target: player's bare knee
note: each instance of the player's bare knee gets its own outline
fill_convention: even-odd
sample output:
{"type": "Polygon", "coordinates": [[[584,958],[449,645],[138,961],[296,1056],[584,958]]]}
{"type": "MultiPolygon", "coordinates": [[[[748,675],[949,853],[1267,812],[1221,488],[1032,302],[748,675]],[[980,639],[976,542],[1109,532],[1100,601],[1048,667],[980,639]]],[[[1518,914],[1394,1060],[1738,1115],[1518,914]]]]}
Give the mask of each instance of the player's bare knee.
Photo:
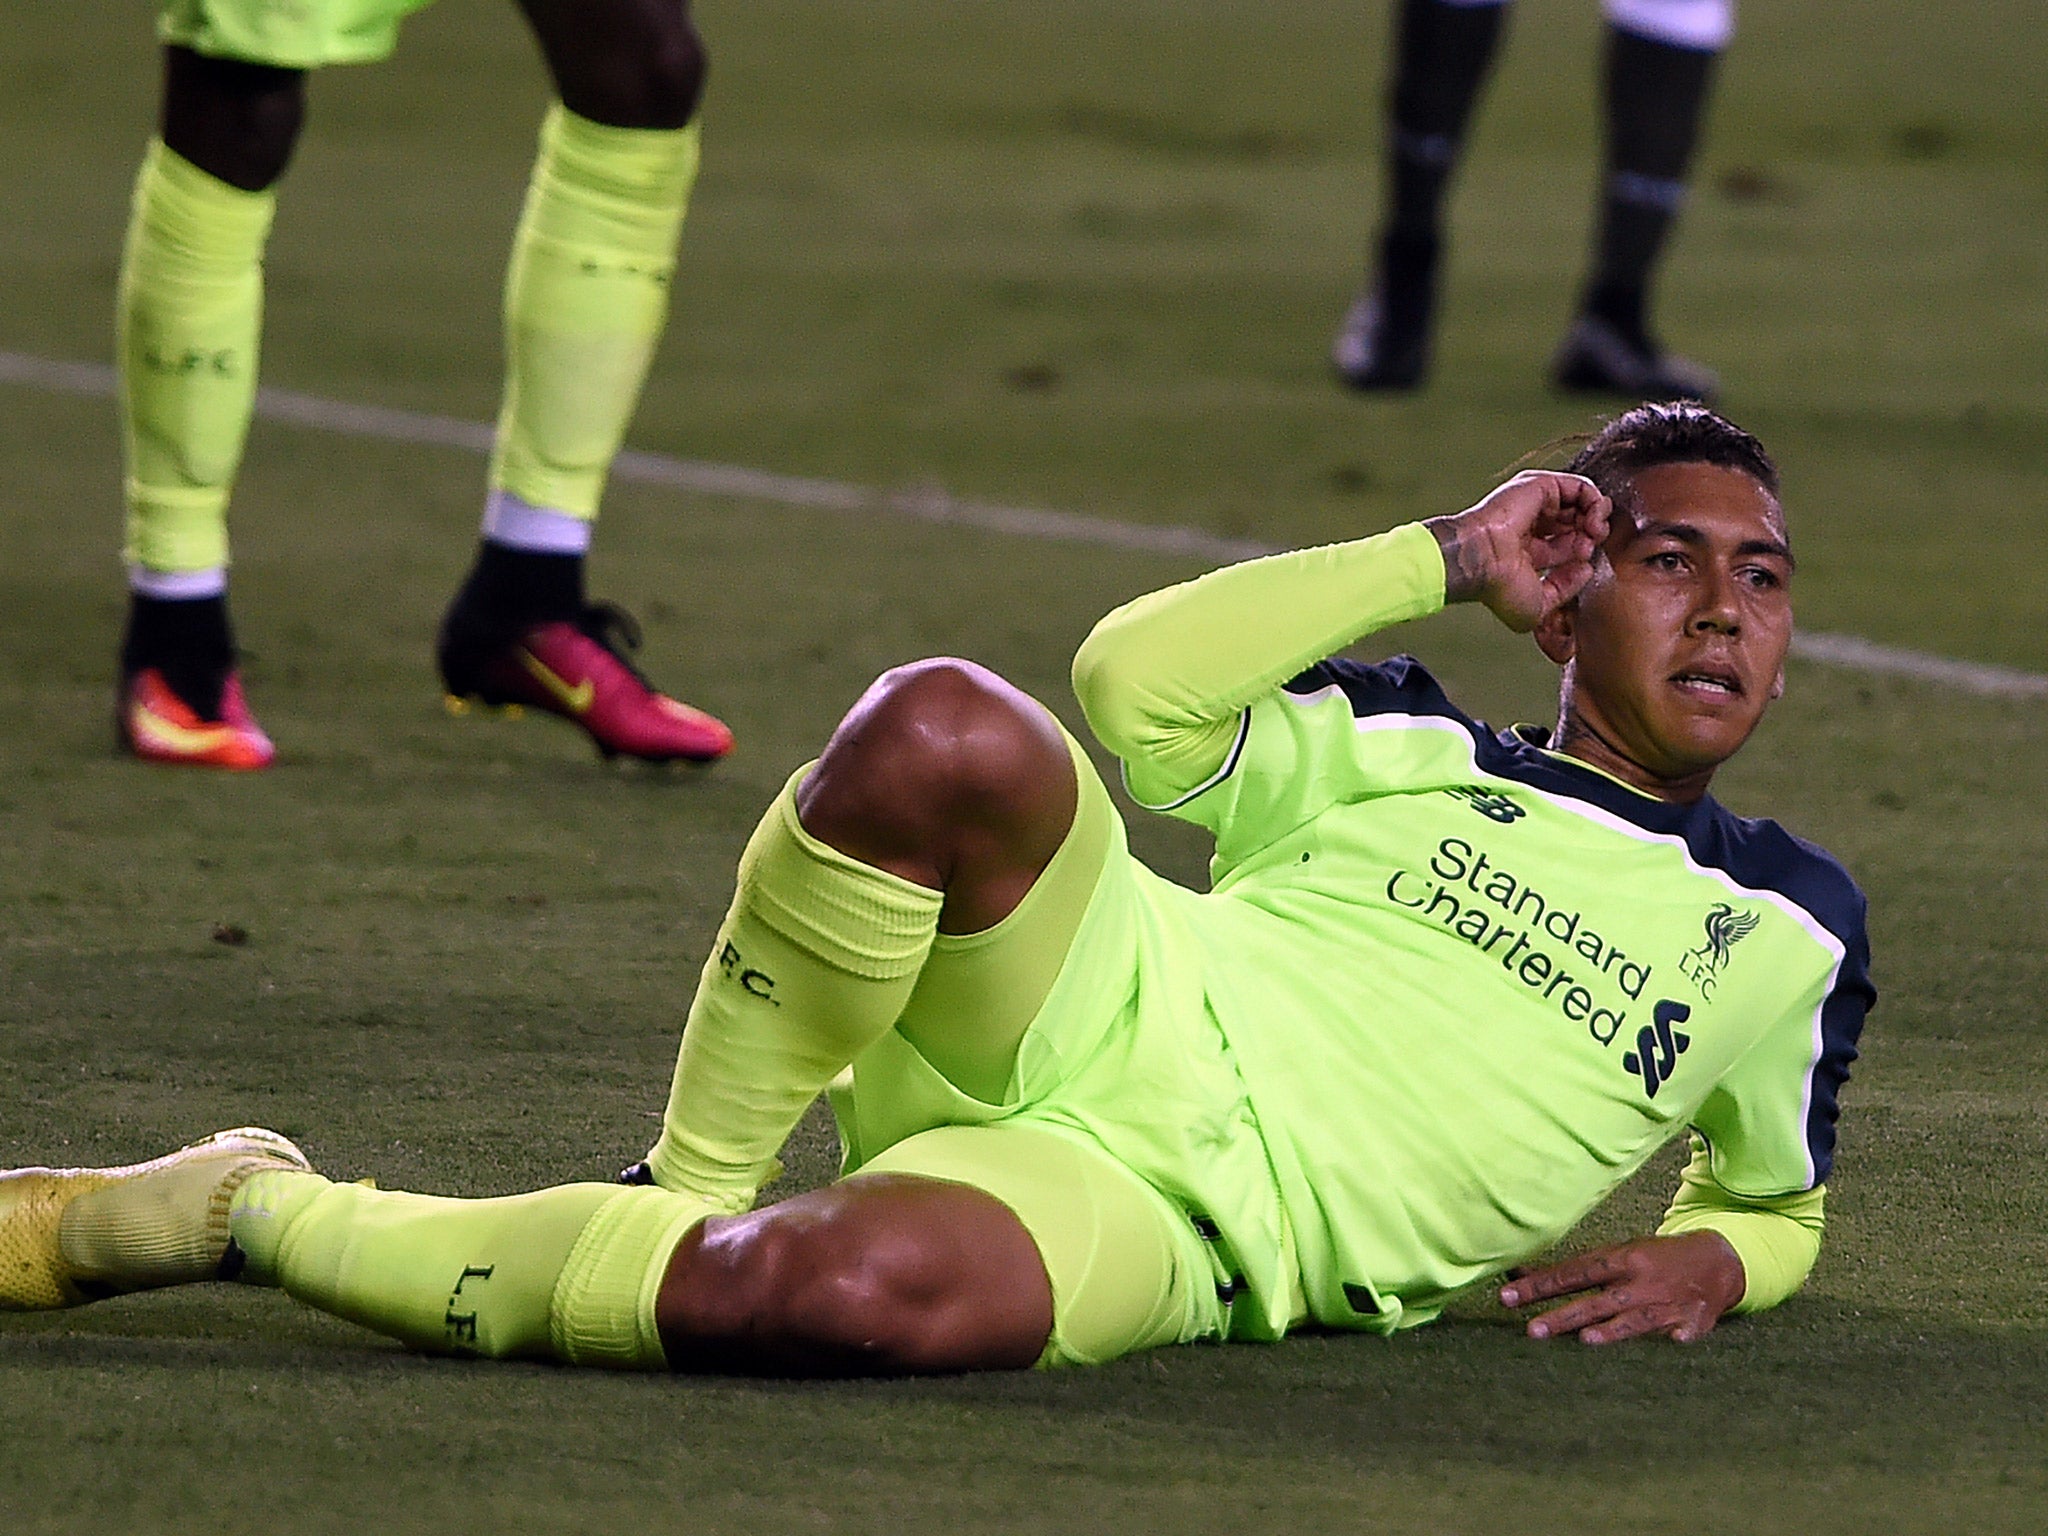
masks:
{"type": "Polygon", "coordinates": [[[696,116],[708,70],[708,56],[686,10],[679,4],[658,4],[650,21],[645,49],[635,60],[630,87],[638,118],[645,126],[680,127],[696,116]]]}
{"type": "Polygon", "coordinates": [[[845,774],[840,789],[861,795],[869,814],[901,813],[919,821],[998,818],[1043,796],[1048,778],[1060,784],[1071,778],[1071,766],[1059,729],[1044,708],[987,668],[956,658],[933,658],[890,670],[870,687],[834,734],[820,767],[861,767],[860,779],[845,774]]]}
{"type": "Polygon", "coordinates": [[[664,1336],[672,1339],[671,1359],[680,1368],[757,1369],[866,1374],[928,1369],[935,1303],[948,1283],[911,1237],[882,1223],[878,1230],[836,1209],[831,1195],[821,1193],[747,1216],[710,1222],[686,1243],[660,1303],[664,1336]]]}
{"type": "MultiPolygon", "coordinates": [[[[977,1276],[945,1232],[914,1221],[880,1219],[860,1201],[842,1205],[829,1196],[821,1218],[780,1235],[786,1240],[774,1258],[767,1317],[773,1334],[837,1357],[846,1370],[886,1373],[958,1370],[991,1363],[990,1346],[978,1325],[977,1276]]],[[[1029,1346],[1024,1364],[1035,1355],[1036,1343],[1029,1346]]]]}
{"type": "Polygon", "coordinates": [[[262,191],[277,183],[288,166],[303,127],[305,112],[305,72],[206,56],[175,46],[165,50],[164,86],[160,128],[166,146],[209,175],[245,191],[262,191]]]}
{"type": "Polygon", "coordinates": [[[686,122],[695,116],[705,87],[709,65],[708,54],[685,9],[678,7],[673,25],[663,31],[650,60],[650,94],[668,117],[686,122]]]}
{"type": "Polygon", "coordinates": [[[578,115],[609,126],[640,129],[682,128],[695,116],[708,70],[708,57],[683,0],[613,0],[595,13],[583,9],[559,23],[553,6],[535,2],[527,5],[565,106],[578,115]]]}
{"type": "Polygon", "coordinates": [[[803,1238],[778,1207],[729,1218],[712,1217],[685,1238],[675,1257],[659,1303],[664,1332],[672,1330],[698,1347],[759,1341],[774,1334],[791,1274],[802,1267],[803,1238]]]}

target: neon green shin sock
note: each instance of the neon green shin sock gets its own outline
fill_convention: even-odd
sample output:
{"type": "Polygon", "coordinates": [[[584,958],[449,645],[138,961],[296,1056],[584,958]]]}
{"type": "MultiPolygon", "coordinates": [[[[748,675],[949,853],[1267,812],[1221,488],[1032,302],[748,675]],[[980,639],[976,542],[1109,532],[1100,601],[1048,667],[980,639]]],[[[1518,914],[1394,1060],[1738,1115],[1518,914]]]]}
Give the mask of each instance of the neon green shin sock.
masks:
{"type": "Polygon", "coordinates": [[[497,1358],[552,1358],[575,1364],[650,1369],[666,1365],[655,1325],[655,1300],[677,1243],[711,1209],[704,1202],[662,1190],[576,1183],[515,1196],[476,1200],[423,1196],[332,1182],[316,1174],[286,1171],[256,1174],[236,1192],[229,1211],[230,1233],[247,1260],[241,1279],[279,1287],[299,1300],[429,1352],[497,1358]]]}
{"type": "Polygon", "coordinates": [[[935,937],[943,894],[863,864],[817,840],[798,823],[794,794],[808,768],[793,776],[759,824],[742,856],[732,905],[705,964],[687,1020],[661,1136],[647,1159],[657,1183],[743,1210],[777,1169],[774,1156],[813,1098],[901,1015],[935,937]]]}
{"type": "Polygon", "coordinates": [[[508,273],[505,298],[507,380],[488,483],[537,506],[594,518],[606,475],[627,428],[666,317],[679,233],[698,162],[699,129],[643,130],[603,126],[569,112],[557,103],[545,122],[508,273]]]}
{"type": "Polygon", "coordinates": [[[151,142],[136,183],[118,295],[117,340],[128,515],[126,560],[163,572],[206,569],[227,563],[225,509],[243,449],[254,400],[262,306],[262,257],[275,205],[273,193],[247,193],[215,179],[158,142],[151,142]]]}

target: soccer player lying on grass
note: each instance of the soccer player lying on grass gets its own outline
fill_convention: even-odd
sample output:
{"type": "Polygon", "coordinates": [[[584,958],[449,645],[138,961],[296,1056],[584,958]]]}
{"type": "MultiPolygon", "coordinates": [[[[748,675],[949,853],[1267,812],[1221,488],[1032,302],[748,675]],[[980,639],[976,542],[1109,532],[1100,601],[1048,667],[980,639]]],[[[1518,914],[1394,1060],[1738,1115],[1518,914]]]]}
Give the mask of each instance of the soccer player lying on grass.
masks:
{"type": "Polygon", "coordinates": [[[1834,860],[1768,822],[1735,819],[1705,792],[1781,688],[1792,565],[1773,466],[1756,440],[1698,405],[1638,407],[1603,429],[1564,473],[1525,472],[1465,512],[1364,540],[1239,564],[1126,605],[1097,626],[1074,664],[1081,703],[1139,799],[1215,833],[1214,891],[1190,893],[1134,862],[1106,788],[1048,711],[976,665],[934,660],[884,675],[771,807],[750,842],[689,1016],[661,1138],[624,1181],[472,1201],[330,1183],[271,1132],[230,1132],[135,1170],[22,1171],[0,1179],[0,1296],[17,1309],[220,1275],[268,1285],[426,1350],[630,1366],[812,1373],[940,1371],[1099,1361],[1178,1340],[1274,1338],[1302,1325],[1384,1332],[1428,1321],[1454,1292],[1543,1252],[1662,1145],[1691,1127],[1693,1155],[1659,1233],[1510,1277],[1500,1294],[1510,1307],[1566,1300],[1528,1322],[1532,1336],[1700,1338],[1726,1313],[1771,1307],[1799,1286],[1817,1254],[1837,1099],[1871,995],[1860,892],[1834,860]],[[1362,636],[1454,601],[1480,601],[1564,669],[1557,727],[1494,733],[1458,711],[1418,663],[1324,660],[1362,636]],[[831,1084],[849,1175],[832,1186],[753,1210],[787,1132],[831,1084]]]}

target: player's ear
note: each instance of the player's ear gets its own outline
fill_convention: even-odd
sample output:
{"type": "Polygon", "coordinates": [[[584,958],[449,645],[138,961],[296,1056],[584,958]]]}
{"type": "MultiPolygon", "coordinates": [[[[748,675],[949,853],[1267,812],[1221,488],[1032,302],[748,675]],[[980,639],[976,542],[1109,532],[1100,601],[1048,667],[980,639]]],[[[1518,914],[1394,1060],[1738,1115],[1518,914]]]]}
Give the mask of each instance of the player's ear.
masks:
{"type": "Polygon", "coordinates": [[[1574,659],[1576,652],[1576,600],[1551,608],[1538,620],[1533,632],[1538,647],[1553,664],[1563,666],[1574,659]]]}

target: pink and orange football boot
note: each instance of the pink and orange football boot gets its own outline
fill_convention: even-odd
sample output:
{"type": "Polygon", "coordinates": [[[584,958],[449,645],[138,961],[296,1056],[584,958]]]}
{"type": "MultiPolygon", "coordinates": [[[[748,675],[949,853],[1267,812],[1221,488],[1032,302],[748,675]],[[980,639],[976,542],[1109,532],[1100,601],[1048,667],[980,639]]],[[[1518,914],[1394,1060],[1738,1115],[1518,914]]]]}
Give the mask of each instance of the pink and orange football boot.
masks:
{"type": "Polygon", "coordinates": [[[125,678],[117,706],[117,730],[122,748],[142,761],[248,771],[268,767],[275,757],[275,748],[249,709],[236,671],[230,668],[222,685],[218,718],[206,720],[171,688],[160,668],[144,667],[125,678]]]}
{"type": "Polygon", "coordinates": [[[731,752],[734,736],[721,720],[659,692],[625,657],[641,640],[631,616],[611,604],[587,604],[575,618],[539,623],[498,644],[444,631],[437,657],[451,707],[458,712],[472,702],[494,707],[525,706],[556,715],[580,726],[605,758],[624,756],[650,762],[711,762],[731,752]]]}

